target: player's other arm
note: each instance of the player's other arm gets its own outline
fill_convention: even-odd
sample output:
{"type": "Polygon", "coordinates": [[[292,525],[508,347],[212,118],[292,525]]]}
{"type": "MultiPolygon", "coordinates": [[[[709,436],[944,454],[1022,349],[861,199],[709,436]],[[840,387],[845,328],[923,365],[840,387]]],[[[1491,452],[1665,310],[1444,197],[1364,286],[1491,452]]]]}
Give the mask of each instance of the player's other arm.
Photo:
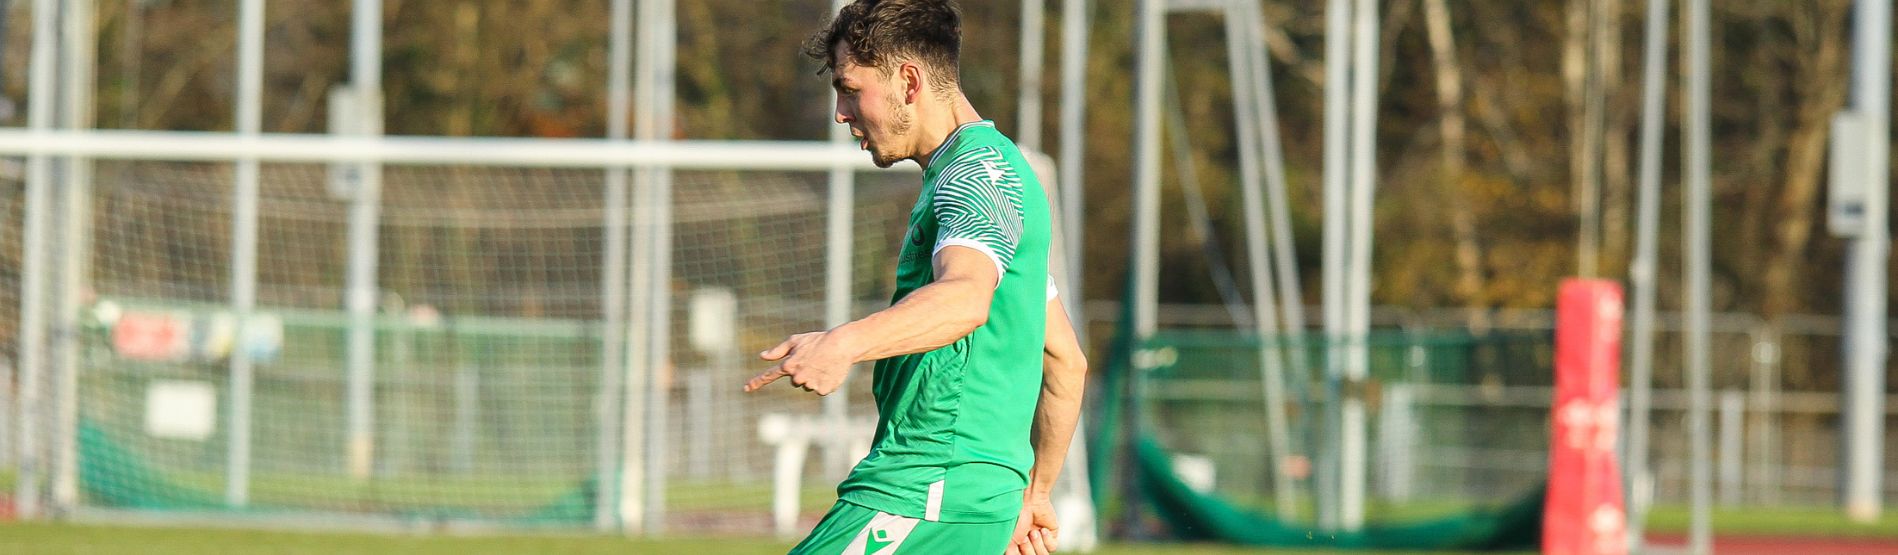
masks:
{"type": "Polygon", "coordinates": [[[932,259],[937,280],[914,291],[889,308],[827,331],[795,335],[761,354],[764,359],[781,362],[748,382],[745,391],[754,391],[778,379],[789,376],[797,386],[826,396],[842,384],[851,364],[928,351],[956,342],[985,323],[999,276],[992,258],[973,248],[953,245],[940,249],[932,259]]]}
{"type": "Polygon", "coordinates": [[[1046,336],[1043,357],[1043,376],[1040,394],[1031,429],[1031,440],[1035,455],[1027,496],[1031,499],[1038,497],[1044,499],[1050,497],[1065,458],[1079,417],[1088,364],[1061,301],[1057,298],[1048,300],[1046,308],[1046,336]]]}
{"type": "Polygon", "coordinates": [[[1087,368],[1087,364],[1062,303],[1051,294],[1046,307],[1046,331],[1043,358],[1043,376],[1039,398],[1032,423],[1030,440],[1035,455],[1024,497],[1023,510],[1017,521],[1011,544],[1004,555],[1042,555],[1056,550],[1059,527],[1053,506],[1052,493],[1067,453],[1079,416],[1087,368]]]}

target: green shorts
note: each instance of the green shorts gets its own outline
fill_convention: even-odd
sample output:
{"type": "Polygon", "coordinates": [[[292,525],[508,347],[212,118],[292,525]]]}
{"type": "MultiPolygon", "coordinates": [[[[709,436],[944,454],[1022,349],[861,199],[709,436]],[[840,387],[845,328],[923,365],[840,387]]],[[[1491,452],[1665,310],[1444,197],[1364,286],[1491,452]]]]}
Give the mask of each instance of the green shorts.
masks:
{"type": "Polygon", "coordinates": [[[812,531],[808,537],[790,551],[790,555],[901,555],[952,554],[1001,555],[1012,537],[1015,522],[1010,521],[987,523],[942,523],[888,514],[839,500],[812,531]]]}

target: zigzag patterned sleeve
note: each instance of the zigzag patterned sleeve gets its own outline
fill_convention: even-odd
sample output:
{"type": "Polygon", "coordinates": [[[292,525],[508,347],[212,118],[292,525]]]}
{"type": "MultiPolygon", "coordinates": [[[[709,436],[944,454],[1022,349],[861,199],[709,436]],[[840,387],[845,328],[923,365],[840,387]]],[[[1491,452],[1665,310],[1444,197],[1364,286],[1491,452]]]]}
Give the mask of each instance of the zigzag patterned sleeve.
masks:
{"type": "Polygon", "coordinates": [[[969,247],[987,255],[994,261],[998,274],[998,285],[1014,255],[1022,234],[1024,224],[1022,190],[1019,176],[993,148],[975,149],[956,158],[938,176],[932,207],[939,228],[933,253],[952,245],[969,247]]]}

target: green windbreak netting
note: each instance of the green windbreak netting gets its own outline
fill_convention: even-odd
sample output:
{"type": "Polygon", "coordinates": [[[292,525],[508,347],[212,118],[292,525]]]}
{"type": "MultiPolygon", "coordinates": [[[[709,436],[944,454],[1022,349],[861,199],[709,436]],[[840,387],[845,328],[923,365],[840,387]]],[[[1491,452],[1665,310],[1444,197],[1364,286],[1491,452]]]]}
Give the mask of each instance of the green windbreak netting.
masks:
{"type": "Polygon", "coordinates": [[[1269,546],[1475,550],[1531,547],[1537,543],[1546,466],[1553,341],[1548,335],[1472,334],[1462,331],[1378,332],[1358,341],[1271,337],[1238,331],[1164,331],[1142,340],[1122,340],[1107,367],[1098,398],[1094,458],[1105,521],[1133,537],[1168,537],[1269,546]],[[1357,350],[1369,377],[1361,381],[1326,379],[1350,361],[1357,350]],[[1264,379],[1283,379],[1282,408],[1269,411],[1264,379]],[[1363,494],[1352,496],[1340,484],[1348,472],[1360,473],[1363,494]],[[1268,432],[1275,420],[1287,431],[1279,441],[1268,432]],[[1362,524],[1338,520],[1355,511],[1362,524]],[[1352,403],[1362,408],[1355,416],[1344,416],[1352,403]],[[1345,452],[1354,440],[1356,455],[1345,452]]]}
{"type": "MultiPolygon", "coordinates": [[[[427,329],[384,319],[377,330],[388,357],[402,362],[378,389],[385,431],[403,442],[385,443],[383,463],[372,471],[403,479],[352,479],[345,471],[339,435],[344,386],[339,344],[348,320],[340,314],[318,311],[274,312],[287,348],[275,363],[260,365],[255,416],[260,433],[254,436],[248,503],[236,508],[228,501],[225,443],[185,438],[155,422],[182,417],[162,411],[191,411],[190,403],[164,400],[165,384],[207,382],[211,391],[228,390],[228,377],[187,364],[128,361],[105,352],[114,338],[103,328],[90,329],[87,342],[101,351],[81,381],[82,404],[77,432],[81,487],[89,506],[162,511],[370,514],[429,521],[482,521],[528,525],[584,525],[592,520],[597,489],[584,445],[594,437],[590,390],[599,371],[587,363],[571,364],[550,353],[591,353],[598,341],[596,329],[574,322],[465,318],[427,329]],[[496,355],[503,352],[519,352],[517,360],[496,355]]],[[[185,315],[212,310],[171,305],[166,310],[185,315]]],[[[130,314],[159,310],[148,305],[127,304],[130,314]]],[[[198,410],[217,410],[218,400],[198,410]]]]}

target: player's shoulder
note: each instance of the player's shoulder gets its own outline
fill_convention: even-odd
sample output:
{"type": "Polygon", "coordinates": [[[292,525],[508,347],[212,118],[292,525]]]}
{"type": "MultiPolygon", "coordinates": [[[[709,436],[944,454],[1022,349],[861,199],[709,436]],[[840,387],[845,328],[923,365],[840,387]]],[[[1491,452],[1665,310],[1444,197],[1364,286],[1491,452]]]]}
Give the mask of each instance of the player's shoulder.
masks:
{"type": "Polygon", "coordinates": [[[957,150],[945,163],[937,178],[940,187],[948,188],[997,186],[1002,187],[1019,186],[1021,174],[1001,149],[995,146],[981,145],[957,150]]]}
{"type": "Polygon", "coordinates": [[[951,153],[950,158],[944,162],[942,174],[946,175],[952,173],[997,167],[1007,165],[1007,161],[1001,150],[993,145],[976,144],[964,146],[951,153]]]}

